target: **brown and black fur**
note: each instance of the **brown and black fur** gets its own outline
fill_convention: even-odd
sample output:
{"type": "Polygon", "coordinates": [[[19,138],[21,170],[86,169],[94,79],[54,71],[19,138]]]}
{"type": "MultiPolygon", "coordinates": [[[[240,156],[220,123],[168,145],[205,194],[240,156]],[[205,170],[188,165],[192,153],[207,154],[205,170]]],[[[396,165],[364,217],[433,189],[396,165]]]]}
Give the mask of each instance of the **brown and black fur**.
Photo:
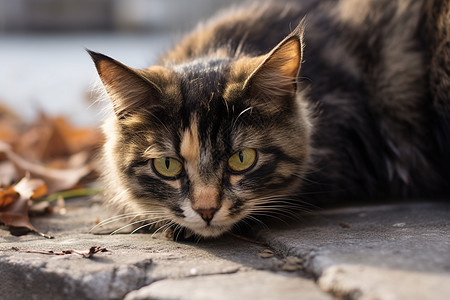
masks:
{"type": "Polygon", "coordinates": [[[291,2],[269,2],[249,4],[229,10],[201,25],[161,58],[157,66],[144,70],[131,69],[103,55],[90,52],[113,104],[115,113],[104,128],[108,138],[105,148],[106,178],[110,181],[114,202],[133,211],[147,210],[170,211],[169,220],[204,236],[215,236],[230,228],[235,223],[264,211],[263,207],[276,209],[296,199],[314,204],[344,201],[448,195],[450,127],[450,1],[378,0],[335,0],[291,2]],[[195,212],[211,206],[215,212],[226,206],[230,223],[209,232],[210,220],[204,224],[182,223],[187,211],[180,208],[180,199],[188,201],[195,212]],[[159,156],[175,157],[184,163],[186,171],[172,182],[154,176],[148,169],[148,160],[159,156]],[[254,168],[239,176],[227,170],[226,160],[243,146],[257,149],[259,161],[254,168]]]}

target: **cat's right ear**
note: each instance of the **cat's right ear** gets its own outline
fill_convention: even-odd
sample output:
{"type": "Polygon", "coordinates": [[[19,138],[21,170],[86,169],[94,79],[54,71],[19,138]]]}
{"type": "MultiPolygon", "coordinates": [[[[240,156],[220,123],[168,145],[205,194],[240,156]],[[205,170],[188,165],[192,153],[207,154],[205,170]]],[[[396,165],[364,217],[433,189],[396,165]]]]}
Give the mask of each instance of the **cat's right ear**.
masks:
{"type": "Polygon", "coordinates": [[[86,49],[94,62],[98,73],[109,97],[112,103],[114,112],[119,119],[124,119],[127,115],[131,114],[144,104],[147,105],[159,98],[162,92],[160,88],[154,83],[141,75],[139,70],[133,69],[105,55],[86,49]]]}
{"type": "Polygon", "coordinates": [[[259,62],[257,66],[246,79],[243,86],[244,90],[248,90],[259,98],[263,98],[276,99],[282,97],[295,95],[298,83],[297,79],[300,70],[303,54],[303,35],[305,24],[304,18],[295,29],[289,35],[267,54],[253,59],[252,63],[259,62]]]}

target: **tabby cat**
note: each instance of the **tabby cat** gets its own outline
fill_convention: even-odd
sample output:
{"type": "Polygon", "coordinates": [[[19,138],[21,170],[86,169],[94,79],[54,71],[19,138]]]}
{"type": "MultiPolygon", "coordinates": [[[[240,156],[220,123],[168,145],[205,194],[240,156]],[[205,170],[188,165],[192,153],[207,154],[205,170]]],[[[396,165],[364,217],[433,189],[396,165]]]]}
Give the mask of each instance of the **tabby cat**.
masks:
{"type": "Polygon", "coordinates": [[[322,205],[342,201],[448,195],[450,160],[449,116],[450,112],[450,1],[446,0],[305,0],[293,2],[256,2],[233,8],[200,25],[160,59],[157,65],[144,69],[133,69],[102,54],[90,52],[114,111],[105,123],[104,172],[108,201],[159,228],[184,228],[201,237],[215,237],[233,229],[237,225],[277,211],[289,213],[291,208],[303,202],[322,205]]]}

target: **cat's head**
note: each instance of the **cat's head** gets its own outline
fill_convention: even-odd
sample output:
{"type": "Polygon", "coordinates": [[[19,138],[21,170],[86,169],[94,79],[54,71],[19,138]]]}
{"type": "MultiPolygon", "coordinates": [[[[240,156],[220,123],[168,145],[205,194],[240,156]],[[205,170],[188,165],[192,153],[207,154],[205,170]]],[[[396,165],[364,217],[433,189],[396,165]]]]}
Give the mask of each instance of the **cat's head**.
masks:
{"type": "Polygon", "coordinates": [[[120,205],[142,213],[151,222],[167,222],[187,228],[196,234],[206,237],[217,236],[231,229],[233,225],[245,218],[254,218],[271,212],[292,199],[299,187],[306,167],[309,151],[310,126],[304,104],[298,92],[297,80],[302,58],[302,31],[298,28],[266,55],[255,57],[231,57],[213,55],[177,65],[156,66],[141,70],[130,68],[104,55],[90,52],[112,104],[114,113],[106,122],[105,131],[107,138],[104,151],[107,184],[115,195],[114,201],[120,205]]]}

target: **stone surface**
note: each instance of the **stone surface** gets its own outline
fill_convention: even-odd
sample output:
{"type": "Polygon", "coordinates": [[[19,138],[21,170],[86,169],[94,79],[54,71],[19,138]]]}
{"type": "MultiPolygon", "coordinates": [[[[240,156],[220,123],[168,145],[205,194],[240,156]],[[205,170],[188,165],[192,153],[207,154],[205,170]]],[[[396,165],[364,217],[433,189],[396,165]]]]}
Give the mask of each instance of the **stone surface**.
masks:
{"type": "Polygon", "coordinates": [[[282,274],[270,273],[262,271],[249,271],[226,275],[200,276],[178,279],[170,279],[157,282],[130,293],[124,299],[128,300],[161,299],[173,300],[177,299],[182,300],[188,300],[192,299],[205,300],[215,299],[215,300],[238,299],[256,299],[260,300],[271,299],[281,299],[285,300],[304,299],[332,299],[332,297],[325,295],[317,289],[313,281],[286,274],[282,274]]]}
{"type": "MultiPolygon", "coordinates": [[[[13,236],[4,228],[0,227],[0,298],[11,299],[140,299],[246,299],[252,297],[258,299],[329,299],[334,297],[352,299],[446,299],[450,293],[450,205],[443,203],[417,203],[356,207],[318,212],[313,216],[303,216],[299,222],[286,225],[271,225],[271,230],[258,230],[255,238],[268,244],[270,247],[248,242],[230,235],[217,240],[194,243],[181,243],[148,234],[95,234],[88,231],[99,221],[112,214],[93,201],[69,201],[68,214],[46,216],[32,219],[33,224],[41,231],[53,235],[55,239],[45,239],[36,235],[13,236]],[[22,252],[27,250],[38,251],[88,250],[92,246],[106,247],[110,252],[98,253],[89,259],[76,254],[64,255],[52,255],[22,252]]],[[[110,224],[103,230],[109,232],[124,225],[118,222],[110,224]]]]}
{"type": "Polygon", "coordinates": [[[446,299],[450,293],[450,204],[437,202],[394,205],[386,205],[350,208],[326,211],[317,216],[305,217],[301,223],[291,228],[275,228],[259,233],[260,238],[279,251],[285,256],[290,255],[304,258],[306,269],[313,273],[322,289],[340,297],[348,297],[352,299],[446,299]]]}
{"type": "MultiPolygon", "coordinates": [[[[267,299],[285,290],[287,296],[292,297],[305,293],[314,295],[314,299],[330,299],[330,296],[320,290],[311,278],[299,268],[289,272],[283,271],[284,259],[275,255],[269,258],[261,258],[258,254],[262,253],[267,247],[247,242],[232,236],[226,236],[218,240],[195,243],[180,243],[165,239],[161,236],[155,238],[150,234],[131,234],[101,235],[88,233],[98,219],[104,219],[110,214],[97,204],[90,205],[86,202],[79,201],[69,207],[66,216],[56,215],[31,219],[33,224],[40,230],[54,236],[54,239],[47,239],[31,234],[18,237],[12,236],[5,230],[0,230],[0,298],[11,299],[60,299],[121,299],[126,296],[130,299],[146,299],[146,288],[130,294],[129,293],[142,287],[149,288],[153,299],[167,299],[165,292],[184,299],[202,299],[202,292],[214,293],[217,289],[223,299],[237,299],[254,291],[258,293],[260,283],[273,283],[264,285],[264,294],[267,299]],[[49,255],[38,253],[28,253],[22,251],[48,251],[61,252],[65,250],[87,251],[92,246],[104,247],[112,252],[98,253],[89,259],[76,254],[64,255],[49,255]],[[187,284],[190,288],[188,292],[184,288],[187,284]],[[250,280],[246,285],[247,274],[250,280]],[[166,292],[167,285],[172,287],[166,292]],[[232,290],[230,285],[236,285],[232,290]],[[11,248],[17,247],[20,251],[11,248]]],[[[119,228],[123,223],[113,224],[112,228],[119,228]]]]}
{"type": "Polygon", "coordinates": [[[331,293],[339,298],[362,299],[387,299],[391,300],[396,299],[446,299],[450,293],[450,276],[444,276],[436,274],[423,272],[409,271],[361,265],[338,265],[327,268],[323,273],[318,282],[320,287],[324,290],[331,293]]]}

